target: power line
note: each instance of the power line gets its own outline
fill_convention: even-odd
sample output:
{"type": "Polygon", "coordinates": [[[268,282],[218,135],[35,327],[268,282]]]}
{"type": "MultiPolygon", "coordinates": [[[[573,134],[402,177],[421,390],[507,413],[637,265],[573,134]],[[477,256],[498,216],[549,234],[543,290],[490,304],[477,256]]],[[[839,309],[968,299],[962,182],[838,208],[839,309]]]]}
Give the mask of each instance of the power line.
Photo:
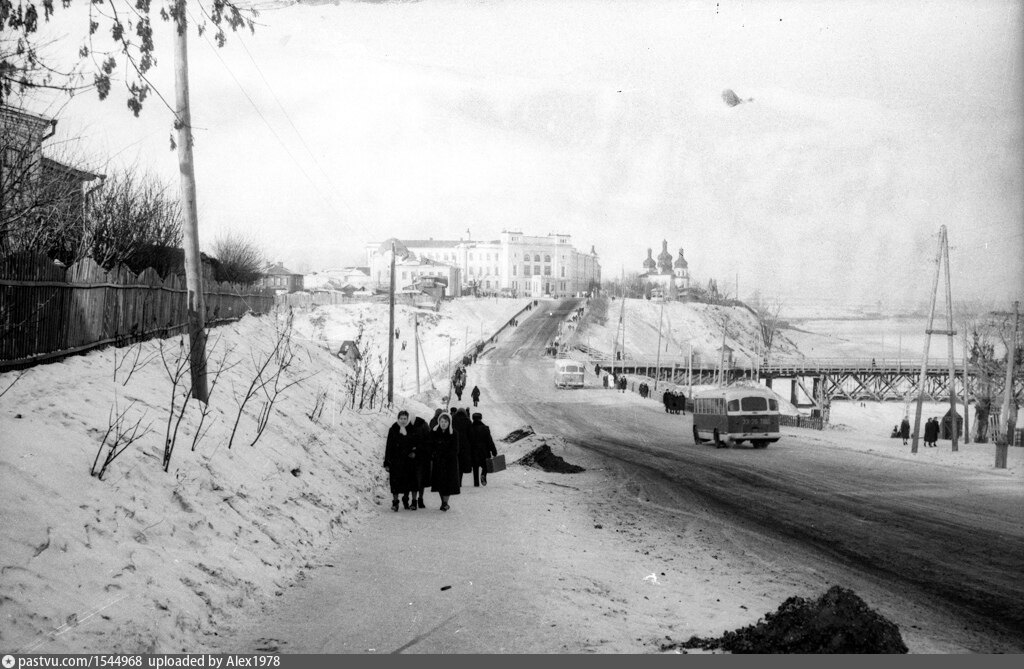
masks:
{"type": "Polygon", "coordinates": [[[264,123],[274,136],[319,197],[324,201],[336,217],[339,222],[353,234],[359,234],[349,224],[344,216],[335,208],[334,204],[320,189],[305,170],[278,133],[270,123],[234,73],[218,52],[216,48],[204,34],[204,39],[222,65],[232,78],[245,97],[264,123]]]}

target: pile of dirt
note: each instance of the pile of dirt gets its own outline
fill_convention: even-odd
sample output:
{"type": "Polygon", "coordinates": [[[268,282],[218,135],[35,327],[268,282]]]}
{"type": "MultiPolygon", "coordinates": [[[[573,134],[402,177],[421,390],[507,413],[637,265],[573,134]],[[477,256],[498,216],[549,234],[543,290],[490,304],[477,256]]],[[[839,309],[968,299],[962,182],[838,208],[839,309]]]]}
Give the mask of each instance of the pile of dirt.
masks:
{"type": "Polygon", "coordinates": [[[799,653],[803,654],[854,653],[907,653],[908,649],[903,641],[897,625],[872,610],[851,590],[834,586],[814,602],[796,596],[788,599],[775,612],[767,614],[757,624],[726,633],[720,637],[703,639],[696,637],[682,643],[662,644],[662,650],[687,649],[720,650],[736,653],[799,653]]]}
{"type": "Polygon", "coordinates": [[[508,443],[513,443],[527,437],[536,434],[530,425],[526,425],[509,433],[504,437],[500,439],[501,442],[508,443]]]}
{"type": "Polygon", "coordinates": [[[568,463],[561,457],[554,454],[549,446],[545,444],[531,451],[515,462],[522,465],[540,468],[547,472],[570,473],[578,473],[586,470],[582,467],[568,463]]]}

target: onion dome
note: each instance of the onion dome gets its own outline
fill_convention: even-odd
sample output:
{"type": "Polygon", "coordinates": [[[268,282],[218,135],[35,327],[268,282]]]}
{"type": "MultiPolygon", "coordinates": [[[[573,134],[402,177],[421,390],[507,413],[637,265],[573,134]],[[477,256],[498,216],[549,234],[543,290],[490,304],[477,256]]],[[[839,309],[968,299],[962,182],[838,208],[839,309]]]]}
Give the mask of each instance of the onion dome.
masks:
{"type": "Polygon", "coordinates": [[[643,268],[648,270],[652,270],[656,268],[656,263],[652,256],[652,249],[648,247],[647,252],[647,257],[642,264],[643,268]]]}
{"type": "Polygon", "coordinates": [[[667,241],[663,240],[662,250],[658,257],[658,261],[657,264],[659,269],[664,273],[671,273],[672,269],[672,262],[673,260],[671,255],[667,249],[667,241]]]}
{"type": "Polygon", "coordinates": [[[680,247],[679,252],[679,257],[675,260],[674,264],[674,268],[679,269],[681,268],[684,269],[688,268],[688,264],[684,257],[683,247],[680,247]]]}

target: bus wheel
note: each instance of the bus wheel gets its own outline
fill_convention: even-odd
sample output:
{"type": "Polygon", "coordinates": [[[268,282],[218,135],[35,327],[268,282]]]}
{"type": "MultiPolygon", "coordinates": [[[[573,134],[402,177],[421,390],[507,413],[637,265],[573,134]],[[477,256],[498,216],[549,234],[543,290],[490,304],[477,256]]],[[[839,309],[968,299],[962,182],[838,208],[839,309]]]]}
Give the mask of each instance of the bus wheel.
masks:
{"type": "Polygon", "coordinates": [[[701,438],[700,438],[698,430],[696,426],[693,426],[693,436],[695,444],[700,444],[704,442],[705,441],[701,438]]]}
{"type": "Polygon", "coordinates": [[[726,445],[721,441],[719,433],[716,428],[713,433],[713,441],[716,448],[724,448],[726,445]]]}
{"type": "Polygon", "coordinates": [[[754,440],[751,445],[755,448],[762,448],[760,449],[767,448],[768,442],[764,440],[754,440]]]}

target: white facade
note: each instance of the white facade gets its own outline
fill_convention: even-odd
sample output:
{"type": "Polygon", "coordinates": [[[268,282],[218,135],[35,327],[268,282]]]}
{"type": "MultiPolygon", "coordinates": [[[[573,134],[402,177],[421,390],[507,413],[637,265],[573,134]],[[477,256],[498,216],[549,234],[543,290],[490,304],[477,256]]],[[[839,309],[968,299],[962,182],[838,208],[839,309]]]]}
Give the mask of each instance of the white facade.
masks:
{"type": "MultiPolygon", "coordinates": [[[[583,253],[572,247],[570,235],[529,236],[516,231],[503,231],[499,240],[488,241],[444,240],[409,240],[398,243],[415,258],[453,265],[460,270],[462,285],[484,293],[505,292],[524,297],[570,296],[587,291],[600,283],[600,267],[596,252],[583,253]]],[[[388,250],[384,248],[385,244],[375,243],[366,245],[367,259],[373,281],[387,282],[387,270],[377,270],[388,250]]],[[[450,291],[448,295],[458,295],[460,292],[450,291]]]]}

